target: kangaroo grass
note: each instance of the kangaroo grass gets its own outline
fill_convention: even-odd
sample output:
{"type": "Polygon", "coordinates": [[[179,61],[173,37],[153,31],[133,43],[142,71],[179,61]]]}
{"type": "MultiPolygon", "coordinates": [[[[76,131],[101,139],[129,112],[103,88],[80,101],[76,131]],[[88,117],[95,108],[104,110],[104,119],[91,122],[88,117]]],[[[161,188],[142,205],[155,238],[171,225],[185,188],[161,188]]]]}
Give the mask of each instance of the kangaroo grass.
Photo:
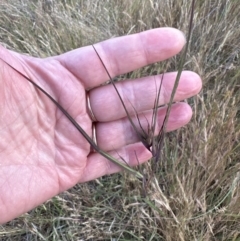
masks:
{"type": "Polygon", "coordinates": [[[151,151],[154,160],[157,161],[160,159],[160,155],[166,130],[166,126],[168,121],[175,94],[177,89],[183,68],[185,63],[189,45],[192,31],[193,23],[194,12],[195,0],[193,0],[191,4],[190,13],[189,27],[188,32],[188,37],[186,42],[186,46],[180,62],[177,75],[168,105],[165,117],[162,125],[158,134],[155,139],[154,134],[156,129],[157,117],[158,106],[160,95],[164,74],[162,74],[160,86],[156,94],[156,99],[155,97],[151,127],[148,123],[148,131],[146,132],[142,127],[139,119],[138,114],[134,108],[135,112],[142,132],[139,131],[133,121],[118,90],[115,83],[108,70],[102,59],[96,49],[94,45],[92,45],[104,68],[120,100],[128,118],[139,139],[148,150],[151,151]]]}
{"type": "MultiPolygon", "coordinates": [[[[240,115],[240,90],[239,85],[240,69],[239,41],[240,35],[240,6],[236,0],[226,1],[220,0],[210,1],[195,1],[194,25],[186,62],[183,67],[198,73],[203,79],[203,90],[195,97],[187,100],[194,110],[191,122],[185,127],[171,133],[165,133],[160,161],[151,161],[140,166],[138,170],[147,177],[146,198],[142,198],[142,182],[127,172],[104,177],[88,183],[77,185],[73,188],[55,197],[37,208],[4,226],[0,226],[0,240],[8,241],[19,240],[141,240],[177,241],[200,240],[240,240],[240,195],[239,191],[240,115]]],[[[9,49],[43,58],[58,54],[110,38],[139,32],[155,28],[171,26],[188,33],[191,0],[176,1],[172,0],[162,1],[120,1],[100,0],[31,1],[2,0],[0,4],[0,42],[9,49]],[[40,7],[47,2],[53,2],[50,14],[40,7]]],[[[181,55],[167,61],[151,65],[125,75],[132,79],[178,69],[180,64],[181,55]]],[[[149,118],[149,125],[144,125],[145,132],[152,129],[152,123],[149,118]]],[[[127,101],[123,99],[130,113],[135,115],[127,101]]],[[[154,94],[156,98],[160,80],[156,78],[157,87],[154,94]]],[[[134,122],[139,131],[139,124],[134,116],[134,122]]],[[[41,98],[47,98],[40,92],[41,98]]],[[[47,100],[49,105],[54,104],[47,100]]]]}
{"type": "MultiPolygon", "coordinates": [[[[154,104],[151,126],[150,127],[148,123],[148,129],[146,132],[142,127],[138,115],[135,111],[140,127],[141,131],[138,130],[132,119],[116,86],[105,65],[93,44],[92,46],[100,60],[108,75],[112,85],[113,85],[122,104],[128,118],[131,124],[139,139],[148,150],[152,152],[153,158],[157,162],[160,158],[160,154],[162,149],[164,137],[169,116],[174,97],[180,78],[185,61],[188,47],[190,39],[190,35],[192,30],[192,26],[194,9],[194,0],[192,2],[190,22],[189,29],[189,33],[187,42],[183,56],[181,60],[178,72],[173,89],[164,120],[159,132],[159,133],[155,139],[154,135],[156,127],[158,106],[160,95],[164,74],[162,75],[160,87],[157,92],[157,95],[154,104]]],[[[84,137],[88,142],[94,150],[112,162],[143,180],[144,178],[143,174],[133,169],[125,163],[118,160],[107,153],[98,147],[92,139],[74,119],[55,99],[37,84],[32,80],[1,58],[0,59],[12,69],[27,80],[38,89],[52,101],[62,112],[76,128],[84,137]]]]}
{"type": "MultiPolygon", "coordinates": [[[[125,111],[128,118],[131,124],[139,139],[148,150],[152,152],[155,161],[159,160],[160,154],[162,148],[165,130],[168,119],[173,101],[174,96],[178,85],[181,74],[185,60],[187,51],[187,47],[189,42],[191,29],[192,29],[193,12],[194,6],[194,1],[192,1],[191,22],[190,20],[189,34],[186,48],[182,59],[180,65],[178,73],[171,96],[171,97],[163,123],[158,135],[155,139],[154,135],[156,127],[158,106],[160,95],[164,74],[162,75],[160,87],[157,93],[156,98],[154,102],[153,114],[150,128],[148,124],[148,129],[147,133],[142,127],[138,115],[135,110],[140,127],[142,131],[140,132],[137,128],[132,119],[116,86],[105,65],[93,44],[92,46],[100,60],[108,75],[110,79],[111,83],[114,87],[117,93],[125,111]]],[[[38,89],[52,101],[62,112],[76,128],[84,137],[88,142],[94,150],[112,162],[143,180],[144,176],[139,172],[133,169],[124,163],[118,160],[107,153],[98,147],[92,139],[75,120],[56,100],[36,83],[21,72],[1,58],[0,58],[3,62],[16,72],[23,77],[38,89]]]]}
{"type": "MultiPolygon", "coordinates": [[[[133,121],[131,115],[130,115],[120,94],[113,79],[110,75],[104,63],[96,49],[94,45],[92,46],[108,75],[111,83],[116,91],[128,118],[131,124],[139,139],[147,149],[151,152],[153,157],[152,159],[156,162],[160,160],[166,128],[174,98],[179,82],[185,61],[191,36],[193,20],[194,12],[194,7],[195,1],[193,0],[192,2],[190,19],[189,26],[188,36],[186,46],[182,57],[179,66],[177,75],[168,105],[162,126],[161,127],[157,136],[158,137],[154,137],[155,132],[156,128],[157,118],[157,114],[159,103],[160,94],[164,76],[164,74],[162,74],[160,85],[159,89],[156,92],[156,97],[154,103],[151,125],[150,126],[148,122],[148,129],[146,132],[143,128],[140,122],[138,114],[134,108],[140,128],[140,131],[136,126],[133,121]]],[[[56,100],[41,87],[21,72],[1,58],[0,58],[3,62],[16,72],[23,77],[38,89],[52,101],[62,112],[76,128],[84,137],[94,150],[110,161],[114,163],[143,181],[145,184],[145,176],[138,171],[135,170],[126,164],[122,157],[119,158],[123,160],[120,161],[110,155],[106,152],[99,148],[92,139],[75,120],[56,100]]]]}

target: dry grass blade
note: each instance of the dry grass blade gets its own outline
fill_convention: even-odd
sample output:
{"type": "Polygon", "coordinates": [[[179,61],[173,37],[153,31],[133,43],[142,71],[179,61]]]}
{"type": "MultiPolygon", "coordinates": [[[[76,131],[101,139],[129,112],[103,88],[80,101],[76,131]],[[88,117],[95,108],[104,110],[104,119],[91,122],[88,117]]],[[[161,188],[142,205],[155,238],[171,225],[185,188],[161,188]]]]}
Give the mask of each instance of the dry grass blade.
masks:
{"type": "Polygon", "coordinates": [[[104,151],[99,148],[95,143],[82,128],[72,117],[56,100],[38,85],[33,81],[26,76],[15,68],[9,64],[4,60],[1,57],[0,59],[12,69],[27,80],[43,93],[45,95],[56,105],[69,120],[84,137],[92,147],[95,150],[100,154],[110,161],[114,163],[124,169],[133,174],[137,177],[142,179],[143,177],[143,175],[131,168],[127,165],[113,157],[104,151]]]}

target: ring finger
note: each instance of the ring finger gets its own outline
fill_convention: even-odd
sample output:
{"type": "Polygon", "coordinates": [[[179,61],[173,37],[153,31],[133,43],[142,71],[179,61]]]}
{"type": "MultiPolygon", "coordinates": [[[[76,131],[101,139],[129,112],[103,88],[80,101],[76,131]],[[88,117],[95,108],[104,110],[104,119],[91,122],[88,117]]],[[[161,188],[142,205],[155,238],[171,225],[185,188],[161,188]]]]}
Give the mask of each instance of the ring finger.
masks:
{"type": "MultiPolygon", "coordinates": [[[[96,135],[98,146],[102,149],[106,151],[116,150],[124,146],[135,143],[140,141],[137,134],[131,125],[127,117],[115,121],[109,122],[96,123],[96,135]]],[[[188,123],[192,115],[192,111],[189,105],[185,103],[177,103],[172,106],[167,126],[167,131],[171,131],[179,128],[184,125],[188,123]]],[[[131,118],[138,130],[142,133],[143,131],[147,133],[152,121],[152,117],[153,111],[151,110],[138,115],[139,121],[136,116],[131,118]],[[139,122],[141,125],[140,127],[139,122]]],[[[166,112],[167,107],[163,107],[158,110],[157,119],[157,123],[154,135],[157,135],[162,126],[163,122],[166,112]]]]}

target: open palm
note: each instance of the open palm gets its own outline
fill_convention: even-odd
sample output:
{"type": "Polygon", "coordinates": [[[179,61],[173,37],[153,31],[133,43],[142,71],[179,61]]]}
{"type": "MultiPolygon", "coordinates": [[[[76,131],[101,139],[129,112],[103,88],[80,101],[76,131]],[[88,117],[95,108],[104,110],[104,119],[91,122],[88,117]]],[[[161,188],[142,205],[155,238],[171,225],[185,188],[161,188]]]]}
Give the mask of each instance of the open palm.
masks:
{"type": "MultiPolygon", "coordinates": [[[[0,60],[0,223],[5,222],[29,210],[79,182],[85,182],[107,174],[116,172],[121,169],[95,152],[91,152],[89,144],[56,106],[42,93],[18,73],[5,64],[4,60],[35,82],[51,95],[58,103],[62,105],[89,135],[92,136],[92,121],[87,111],[86,104],[86,91],[90,89],[89,96],[93,112],[97,120],[96,124],[97,142],[101,148],[116,157],[120,155],[132,166],[149,159],[151,155],[138,140],[127,119],[118,97],[111,85],[99,86],[109,79],[99,59],[91,46],[87,46],[61,55],[44,59],[34,58],[0,48],[0,56],[4,61],[0,60]]],[[[178,53],[182,48],[185,41],[183,35],[177,30],[169,28],[161,28],[129,36],[109,40],[95,45],[97,50],[112,76],[122,74],[152,63],[166,59],[178,53]]],[[[148,77],[137,80],[130,80],[118,83],[119,90],[130,112],[133,112],[131,105],[137,110],[144,127],[147,129],[147,119],[151,119],[152,108],[156,95],[156,84],[160,84],[161,76],[154,77],[148,77]]],[[[196,94],[201,88],[201,80],[195,73],[186,71],[182,75],[175,98],[176,102],[196,94]]],[[[168,125],[168,130],[174,130],[186,124],[191,118],[191,109],[186,103],[178,103],[173,106],[168,125]]],[[[168,103],[176,75],[176,73],[169,73],[164,76],[160,104],[168,103]]],[[[159,109],[158,120],[160,126],[164,117],[165,109],[159,109]]]]}

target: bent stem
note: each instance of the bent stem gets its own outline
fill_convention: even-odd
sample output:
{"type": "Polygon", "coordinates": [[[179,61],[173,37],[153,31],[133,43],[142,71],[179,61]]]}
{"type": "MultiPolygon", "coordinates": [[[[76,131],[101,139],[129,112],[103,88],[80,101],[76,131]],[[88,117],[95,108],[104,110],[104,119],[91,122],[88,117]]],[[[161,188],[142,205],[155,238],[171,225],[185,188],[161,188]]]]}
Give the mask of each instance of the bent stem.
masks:
{"type": "Polygon", "coordinates": [[[144,176],[139,172],[138,172],[122,162],[113,157],[106,152],[99,148],[92,139],[84,130],[75,120],[56,100],[49,94],[43,89],[33,81],[25,75],[15,68],[8,63],[0,57],[1,60],[20,75],[26,79],[33,85],[38,89],[52,101],[62,112],[76,128],[84,137],[88,142],[94,150],[110,161],[114,163],[120,167],[124,169],[132,174],[134,174],[137,178],[144,179],[144,176]]]}
{"type": "Polygon", "coordinates": [[[110,74],[107,68],[99,54],[96,49],[94,45],[92,45],[93,48],[102,64],[108,76],[110,81],[114,88],[120,100],[125,112],[130,123],[133,128],[139,139],[148,150],[151,151],[150,149],[151,147],[151,143],[149,143],[149,137],[148,133],[145,132],[142,127],[138,117],[138,114],[134,108],[141,130],[142,128],[142,132],[138,131],[138,130],[131,117],[128,111],[120,94],[113,79],[110,74]]]}

